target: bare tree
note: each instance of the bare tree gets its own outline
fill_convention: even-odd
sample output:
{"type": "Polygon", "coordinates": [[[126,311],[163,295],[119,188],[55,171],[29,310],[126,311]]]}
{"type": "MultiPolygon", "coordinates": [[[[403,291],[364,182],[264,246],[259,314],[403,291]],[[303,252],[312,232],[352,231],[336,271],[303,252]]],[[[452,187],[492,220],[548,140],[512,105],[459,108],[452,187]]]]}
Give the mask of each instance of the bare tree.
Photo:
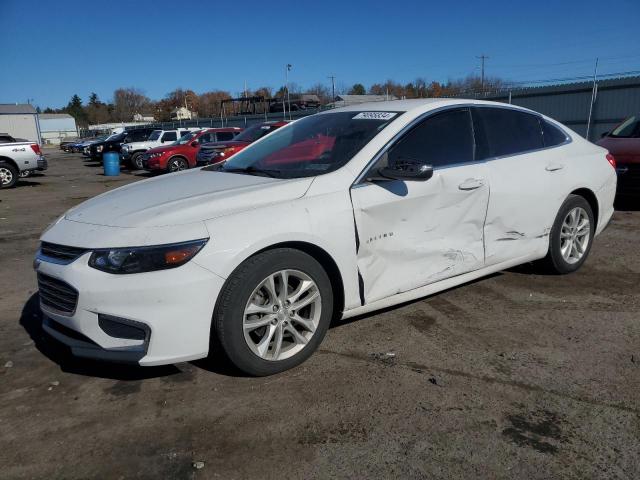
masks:
{"type": "Polygon", "coordinates": [[[124,122],[131,121],[136,113],[143,113],[143,111],[149,108],[151,102],[149,98],[145,96],[141,90],[131,87],[127,88],[120,88],[115,91],[113,100],[114,108],[114,120],[124,122]]]}

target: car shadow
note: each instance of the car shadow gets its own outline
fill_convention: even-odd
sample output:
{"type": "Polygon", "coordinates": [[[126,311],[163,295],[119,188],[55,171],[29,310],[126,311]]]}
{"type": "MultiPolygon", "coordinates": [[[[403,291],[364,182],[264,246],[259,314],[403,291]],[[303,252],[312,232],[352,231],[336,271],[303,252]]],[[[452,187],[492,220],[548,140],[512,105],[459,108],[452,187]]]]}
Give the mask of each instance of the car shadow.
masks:
{"type": "Polygon", "coordinates": [[[640,197],[616,197],[614,204],[615,211],[640,211],[640,197]]]}
{"type": "Polygon", "coordinates": [[[441,291],[439,292],[395,305],[370,312],[343,320],[342,320],[335,316],[330,325],[330,329],[336,328],[348,325],[352,323],[367,319],[373,316],[393,311],[414,304],[427,300],[436,296],[486,280],[491,278],[503,276],[503,272],[497,272],[441,291]]]}
{"type": "Polygon", "coordinates": [[[31,187],[40,186],[41,184],[40,182],[36,182],[28,180],[19,179],[17,183],[15,184],[15,188],[26,187],[31,187]]]}
{"type": "Polygon", "coordinates": [[[181,373],[180,369],[174,365],[151,367],[142,367],[134,365],[126,365],[114,363],[101,362],[73,356],[69,348],[46,333],[42,327],[42,314],[39,303],[38,293],[34,293],[28,300],[23,308],[20,320],[20,324],[29,335],[38,351],[50,360],[58,365],[63,372],[79,375],[125,381],[132,381],[176,375],[181,373]]]}

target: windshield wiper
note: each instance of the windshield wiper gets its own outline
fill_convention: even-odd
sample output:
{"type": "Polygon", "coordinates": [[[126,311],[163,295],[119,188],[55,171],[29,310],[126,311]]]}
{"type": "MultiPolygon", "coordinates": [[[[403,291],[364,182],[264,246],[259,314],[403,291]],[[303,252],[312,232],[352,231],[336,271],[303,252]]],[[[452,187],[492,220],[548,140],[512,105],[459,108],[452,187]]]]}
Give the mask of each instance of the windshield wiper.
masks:
{"type": "Polygon", "coordinates": [[[272,178],[280,178],[281,170],[273,169],[266,169],[258,168],[254,166],[248,166],[243,168],[222,168],[218,171],[232,173],[241,173],[248,174],[263,175],[272,178]]]}

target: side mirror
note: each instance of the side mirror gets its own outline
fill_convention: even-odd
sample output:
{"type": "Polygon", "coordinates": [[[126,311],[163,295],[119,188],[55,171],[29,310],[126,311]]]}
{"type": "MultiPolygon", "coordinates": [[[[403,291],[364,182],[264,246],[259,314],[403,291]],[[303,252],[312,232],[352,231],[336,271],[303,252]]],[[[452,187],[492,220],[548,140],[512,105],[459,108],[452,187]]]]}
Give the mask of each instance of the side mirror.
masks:
{"type": "Polygon", "coordinates": [[[388,166],[377,169],[376,173],[368,178],[368,180],[375,181],[395,180],[408,181],[425,181],[429,179],[433,176],[433,166],[419,162],[402,162],[392,166],[388,166]]]}
{"type": "Polygon", "coordinates": [[[198,142],[196,141],[194,141],[190,143],[191,147],[196,147],[198,146],[198,142]]]}

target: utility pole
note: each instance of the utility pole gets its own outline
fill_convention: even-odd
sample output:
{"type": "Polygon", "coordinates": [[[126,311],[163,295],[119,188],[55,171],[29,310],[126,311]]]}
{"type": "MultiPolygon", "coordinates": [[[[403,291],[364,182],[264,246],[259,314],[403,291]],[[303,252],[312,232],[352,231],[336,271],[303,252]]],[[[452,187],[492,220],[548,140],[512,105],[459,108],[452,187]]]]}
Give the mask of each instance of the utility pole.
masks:
{"type": "Polygon", "coordinates": [[[595,63],[593,81],[592,93],[589,111],[588,118],[586,133],[586,139],[589,140],[589,136],[591,123],[592,119],[593,106],[596,99],[597,91],[597,78],[598,58],[596,58],[595,63]]]}
{"type": "Polygon", "coordinates": [[[482,93],[484,93],[485,73],[485,60],[489,58],[489,57],[483,54],[480,56],[475,57],[481,59],[481,89],[482,93]]]}
{"type": "Polygon", "coordinates": [[[335,102],[335,78],[337,78],[333,75],[326,77],[330,79],[331,79],[332,85],[332,103],[335,102]]]}
{"type": "MultiPolygon", "coordinates": [[[[290,99],[288,81],[288,72],[291,70],[292,66],[291,64],[287,64],[285,70],[285,76],[286,80],[285,87],[286,89],[287,103],[289,111],[289,120],[291,120],[291,110],[290,99]]],[[[285,118],[286,120],[286,116],[285,114],[285,118]]]]}

